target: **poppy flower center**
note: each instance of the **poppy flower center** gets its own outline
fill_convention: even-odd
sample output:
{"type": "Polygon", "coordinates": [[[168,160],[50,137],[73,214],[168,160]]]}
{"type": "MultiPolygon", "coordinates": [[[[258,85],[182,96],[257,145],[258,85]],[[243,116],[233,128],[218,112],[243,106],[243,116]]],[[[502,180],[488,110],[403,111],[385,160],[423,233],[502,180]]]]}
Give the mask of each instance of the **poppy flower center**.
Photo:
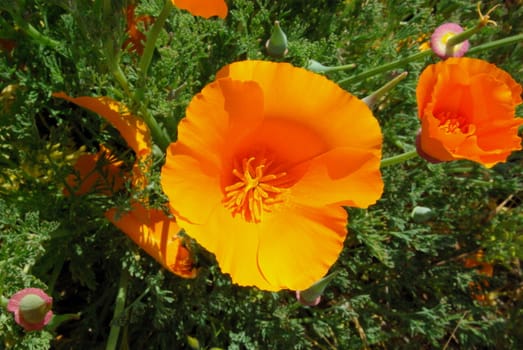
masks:
{"type": "Polygon", "coordinates": [[[453,112],[442,112],[438,114],[437,113],[436,117],[440,122],[440,128],[442,128],[448,133],[456,133],[458,128],[462,133],[468,133],[469,129],[469,122],[467,118],[461,115],[459,115],[453,112]]]}
{"type": "Polygon", "coordinates": [[[275,181],[287,176],[286,172],[273,173],[268,170],[270,164],[267,159],[263,159],[255,165],[256,157],[251,157],[242,159],[241,169],[234,168],[231,173],[239,180],[231,185],[224,187],[225,195],[223,202],[226,208],[230,209],[233,216],[240,214],[247,222],[260,223],[263,212],[271,212],[270,208],[273,204],[282,202],[280,195],[285,189],[279,186],[280,181],[275,181]]]}

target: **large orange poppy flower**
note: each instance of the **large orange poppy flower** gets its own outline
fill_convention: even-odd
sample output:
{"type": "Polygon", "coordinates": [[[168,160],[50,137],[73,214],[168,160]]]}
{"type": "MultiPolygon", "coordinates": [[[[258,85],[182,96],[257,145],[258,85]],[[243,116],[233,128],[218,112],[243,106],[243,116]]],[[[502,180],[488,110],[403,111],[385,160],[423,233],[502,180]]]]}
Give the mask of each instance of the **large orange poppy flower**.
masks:
{"type": "Polygon", "coordinates": [[[418,116],[421,120],[421,132],[418,138],[418,153],[428,159],[434,161],[448,161],[458,159],[468,159],[490,167],[505,161],[512,151],[521,149],[521,139],[518,135],[518,127],[523,123],[523,119],[515,119],[515,107],[522,102],[521,96],[522,90],[521,86],[515,82],[509,74],[492,64],[478,59],[468,58],[451,58],[429,66],[421,74],[417,88],[418,116]]]}
{"type": "Polygon", "coordinates": [[[117,129],[130,148],[135,152],[136,160],[133,170],[133,186],[143,188],[147,183],[144,169],[148,169],[150,165],[152,149],[152,141],[149,129],[144,121],[130,113],[125,105],[106,96],[96,97],[83,96],[74,98],[69,96],[62,92],[53,93],[54,97],[64,99],[98,114],[111,124],[115,128],[117,129]]]}
{"type": "Polygon", "coordinates": [[[188,11],[192,14],[196,16],[200,16],[206,18],[217,16],[224,19],[227,15],[228,8],[226,2],[223,0],[172,0],[173,5],[177,6],[178,8],[183,9],[188,11]]]}
{"type": "Polygon", "coordinates": [[[194,278],[197,272],[193,265],[193,261],[189,252],[183,244],[182,237],[179,236],[180,228],[177,224],[174,218],[167,217],[161,210],[146,208],[140,203],[134,203],[131,211],[124,213],[118,213],[116,209],[112,209],[106,212],[106,216],[111,222],[125,233],[139,246],[168,270],[179,276],[187,278],[194,278]]]}
{"type": "Polygon", "coordinates": [[[231,64],[217,73],[217,80],[208,85],[193,98],[178,129],[178,141],[169,145],[161,178],[163,189],[169,198],[179,224],[204,247],[214,253],[223,271],[230,274],[234,283],[269,290],[291,289],[304,290],[325,275],[340,253],[347,231],[347,214],[342,206],[366,207],[376,202],[382,193],[383,185],[379,169],[382,137],[378,123],[365,103],[345,91],[324,77],[289,64],[258,61],[244,61],[231,64]]]}

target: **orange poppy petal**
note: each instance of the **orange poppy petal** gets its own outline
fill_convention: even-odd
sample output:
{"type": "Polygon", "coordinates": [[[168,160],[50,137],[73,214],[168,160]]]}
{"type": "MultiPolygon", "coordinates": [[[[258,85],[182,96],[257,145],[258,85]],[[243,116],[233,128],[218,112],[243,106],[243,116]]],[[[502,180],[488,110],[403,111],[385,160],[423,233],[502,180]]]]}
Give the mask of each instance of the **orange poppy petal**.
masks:
{"type": "Polygon", "coordinates": [[[298,125],[309,130],[320,138],[324,146],[323,151],[333,147],[341,147],[345,146],[367,148],[381,143],[381,133],[379,125],[366,104],[323,76],[285,63],[278,63],[252,60],[233,63],[221,69],[217,74],[217,79],[227,77],[236,80],[246,81],[253,80],[260,86],[264,94],[264,114],[267,122],[283,122],[298,125]]]}
{"type": "Polygon", "coordinates": [[[187,250],[182,244],[181,239],[178,235],[180,229],[175,220],[167,217],[161,210],[151,209],[147,209],[142,205],[138,203],[134,203],[131,211],[120,215],[115,208],[108,210],[105,215],[111,222],[129,236],[132,240],[166,268],[173,273],[186,278],[194,278],[196,275],[196,271],[193,267],[191,257],[187,250]]]}
{"type": "Polygon", "coordinates": [[[208,220],[215,206],[221,205],[223,195],[220,190],[221,186],[219,177],[215,176],[217,170],[207,166],[195,158],[176,152],[180,149],[177,144],[171,144],[166,151],[166,162],[161,171],[161,183],[165,193],[169,198],[172,203],[176,203],[173,207],[179,216],[188,217],[192,223],[202,224],[208,220]]]}
{"type": "Polygon", "coordinates": [[[234,283],[243,286],[255,286],[264,290],[276,290],[281,289],[268,283],[259,268],[258,263],[258,251],[260,228],[256,225],[245,222],[242,218],[237,216],[233,218],[228,210],[221,205],[213,208],[212,212],[208,219],[204,225],[197,225],[187,222],[180,218],[180,224],[198,243],[211,252],[215,254],[216,258],[223,273],[230,274],[234,283]]]}
{"type": "Polygon", "coordinates": [[[379,149],[370,149],[366,150],[349,148],[336,148],[312,160],[306,173],[291,189],[293,199],[300,204],[312,206],[320,206],[326,203],[356,207],[365,208],[375,203],[380,197],[383,191],[383,183],[379,169],[381,153],[379,149]]]}
{"type": "Polygon", "coordinates": [[[199,16],[206,18],[217,16],[224,19],[227,15],[228,8],[226,2],[223,0],[172,0],[173,5],[177,6],[178,8],[183,9],[189,11],[192,15],[199,16]]]}
{"type": "Polygon", "coordinates": [[[260,226],[260,238],[258,252],[258,260],[259,268],[266,280],[270,283],[274,290],[282,289],[303,290],[309,287],[327,274],[328,270],[337,259],[343,247],[343,243],[347,232],[347,213],[343,208],[335,206],[317,208],[305,207],[295,207],[272,217],[260,226]],[[289,255],[289,249],[293,251],[289,255]]]}
{"type": "Polygon", "coordinates": [[[64,99],[98,114],[102,117],[118,130],[131,149],[135,152],[137,157],[147,157],[151,152],[151,146],[152,142],[149,130],[144,121],[131,114],[125,106],[119,102],[107,97],[97,97],[97,98],[85,96],[74,98],[69,96],[62,92],[53,93],[54,97],[64,99]]]}
{"type": "Polygon", "coordinates": [[[97,154],[84,154],[80,156],[74,166],[74,170],[78,173],[67,176],[66,181],[68,188],[64,188],[64,195],[70,196],[69,188],[74,190],[74,194],[78,196],[93,192],[109,195],[118,191],[123,188],[127,175],[121,169],[123,162],[114,160],[110,154],[107,148],[101,145],[100,150],[97,154]]]}

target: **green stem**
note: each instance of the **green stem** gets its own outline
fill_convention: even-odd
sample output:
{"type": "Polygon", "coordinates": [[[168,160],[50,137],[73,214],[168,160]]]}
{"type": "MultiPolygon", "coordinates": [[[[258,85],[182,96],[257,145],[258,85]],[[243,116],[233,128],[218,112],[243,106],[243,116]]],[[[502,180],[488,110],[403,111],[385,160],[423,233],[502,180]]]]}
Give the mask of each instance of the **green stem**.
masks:
{"type": "Polygon", "coordinates": [[[408,72],[403,72],[397,76],[377,90],[375,91],[370,95],[362,99],[370,108],[373,108],[377,102],[393,88],[408,75],[408,72]]]}
{"type": "Polygon", "coordinates": [[[479,24],[474,27],[466,30],[458,34],[456,34],[452,36],[448,39],[446,43],[447,49],[448,50],[452,51],[452,47],[468,39],[473,35],[481,30],[485,25],[484,25],[479,24]]]}
{"type": "Polygon", "coordinates": [[[33,26],[25,21],[19,14],[15,13],[11,13],[12,16],[15,23],[21,30],[35,41],[41,45],[49,47],[53,49],[57,49],[60,45],[60,42],[50,38],[41,33],[33,26]]]}
{"type": "Polygon", "coordinates": [[[356,66],[357,65],[353,63],[351,64],[336,66],[330,66],[332,67],[326,66],[325,71],[325,73],[338,71],[354,69],[356,66]]]}
{"type": "Polygon", "coordinates": [[[121,327],[121,317],[125,307],[127,293],[127,289],[129,281],[129,275],[126,270],[122,269],[120,278],[113,316],[111,323],[111,327],[108,339],[106,345],[106,350],[115,350],[117,346],[120,331],[121,327]]]}
{"type": "Polygon", "coordinates": [[[120,85],[124,90],[127,96],[131,96],[129,84],[125,75],[121,69],[120,65],[119,64],[119,60],[116,60],[112,66],[111,67],[111,72],[120,85]]]}
{"type": "Polygon", "coordinates": [[[473,53],[477,53],[483,51],[497,48],[515,43],[521,43],[523,40],[523,33],[522,33],[494,41],[489,42],[476,46],[472,47],[468,52],[469,54],[473,53]]]}
{"type": "Polygon", "coordinates": [[[144,92],[148,69],[151,63],[157,39],[173,7],[171,0],[165,0],[162,10],[148,34],[143,53],[138,66],[138,78],[133,99],[136,104],[140,106],[141,115],[151,132],[153,139],[162,150],[165,150],[171,141],[168,135],[146,108],[146,104],[144,102],[144,92]]]}
{"type": "Polygon", "coordinates": [[[408,151],[402,154],[383,159],[382,160],[380,166],[382,168],[401,163],[418,156],[418,154],[416,150],[411,150],[413,151],[408,151]]]}
{"type": "Polygon", "coordinates": [[[404,65],[413,61],[423,59],[432,55],[432,50],[426,50],[404,58],[374,68],[350,77],[343,79],[338,82],[339,84],[350,83],[355,83],[363,80],[371,76],[379,74],[393,69],[404,65]]]}
{"type": "Polygon", "coordinates": [[[143,95],[143,86],[147,76],[148,69],[152,60],[153,55],[157,39],[160,33],[163,28],[167,18],[170,13],[173,6],[171,0],[165,0],[164,5],[160,14],[156,20],[155,20],[154,24],[148,33],[147,38],[142,56],[139,63],[138,80],[138,88],[135,94],[135,101],[140,102],[141,98],[140,94],[143,95]],[[140,97],[137,100],[136,97],[140,97]]]}
{"type": "Polygon", "coordinates": [[[165,151],[171,141],[168,135],[165,131],[156,120],[150,113],[143,104],[140,109],[140,114],[147,125],[151,132],[152,137],[155,143],[159,146],[162,151],[165,151]]]}
{"type": "MultiPolygon", "coordinates": [[[[385,72],[404,65],[413,61],[423,59],[432,55],[432,50],[426,50],[407,57],[374,68],[350,77],[337,81],[340,85],[345,83],[347,84],[362,81],[369,77],[385,72]]],[[[470,54],[497,48],[519,42],[523,41],[523,34],[518,34],[513,36],[490,42],[471,48],[468,52],[470,54]]],[[[477,26],[467,31],[465,31],[449,39],[449,43],[453,43],[454,45],[460,42],[459,40],[466,40],[460,35],[466,33],[471,36],[470,32],[481,30],[477,26]]]]}

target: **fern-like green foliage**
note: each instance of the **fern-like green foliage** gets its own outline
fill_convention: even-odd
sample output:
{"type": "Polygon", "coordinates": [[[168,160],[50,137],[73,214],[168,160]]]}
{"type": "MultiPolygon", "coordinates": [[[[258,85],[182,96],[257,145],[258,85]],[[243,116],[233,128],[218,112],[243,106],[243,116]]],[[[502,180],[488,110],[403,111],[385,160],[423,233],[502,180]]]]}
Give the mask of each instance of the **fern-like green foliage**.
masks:
{"type": "MultiPolygon", "coordinates": [[[[192,242],[199,270],[197,279],[187,280],[171,275],[103,217],[106,208],[129,208],[130,196],[146,196],[159,208],[166,202],[159,183],[162,152],[155,150],[148,186],[141,195],[124,191],[111,197],[93,193],[82,196],[66,196],[63,192],[65,180],[79,154],[97,151],[102,143],[131,169],[135,157],[117,132],[95,114],[51,97],[52,92],[65,91],[72,96],[108,96],[128,104],[133,112],[140,112],[130,97],[139,84],[138,55],[121,49],[126,37],[125,7],[137,3],[136,15],[159,16],[164,0],[72,1],[43,1],[29,0],[0,3],[0,39],[16,40],[14,49],[0,52],[0,291],[5,298],[25,287],[40,287],[53,296],[55,314],[81,313],[79,319],[65,322],[53,330],[25,333],[4,308],[0,312],[0,349],[104,349],[111,326],[121,326],[119,349],[196,349],[212,349],[519,349],[523,347],[523,303],[521,262],[523,258],[523,155],[516,151],[507,162],[490,169],[464,161],[431,165],[419,158],[383,170],[386,191],[379,202],[367,210],[349,208],[349,232],[342,254],[332,269],[338,272],[316,308],[299,305],[292,290],[273,293],[237,286],[221,273],[213,256],[192,242]],[[129,276],[124,313],[112,319],[121,275],[129,276]],[[465,267],[465,260],[480,251],[493,269],[493,277],[482,275],[479,267],[465,267]],[[411,212],[416,205],[430,208],[433,215],[422,223],[412,219],[411,212]],[[39,41],[28,35],[21,23],[29,24],[58,45],[39,41]],[[113,72],[115,61],[125,77],[130,91],[126,91],[113,72]]],[[[289,54],[278,60],[304,67],[310,58],[329,66],[355,63],[355,69],[329,73],[328,78],[338,82],[372,68],[414,54],[440,23],[454,21],[469,29],[477,23],[476,4],[465,0],[430,1],[362,0],[301,1],[231,0],[226,20],[199,18],[174,8],[159,36],[146,79],[142,103],[172,138],[190,100],[226,63],[246,59],[270,59],[263,48],[277,19],[289,40],[289,54]]],[[[363,98],[403,70],[410,75],[375,107],[374,113],[382,126],[384,158],[413,149],[418,123],[415,97],[416,81],[423,67],[437,59],[430,58],[342,87],[363,98]]],[[[505,1],[491,15],[498,27],[487,27],[470,39],[472,46],[523,33],[523,8],[519,1],[505,1]]],[[[523,47],[520,43],[474,54],[507,70],[517,82],[523,82],[523,47]]],[[[499,2],[483,1],[484,12],[499,2]]]]}

